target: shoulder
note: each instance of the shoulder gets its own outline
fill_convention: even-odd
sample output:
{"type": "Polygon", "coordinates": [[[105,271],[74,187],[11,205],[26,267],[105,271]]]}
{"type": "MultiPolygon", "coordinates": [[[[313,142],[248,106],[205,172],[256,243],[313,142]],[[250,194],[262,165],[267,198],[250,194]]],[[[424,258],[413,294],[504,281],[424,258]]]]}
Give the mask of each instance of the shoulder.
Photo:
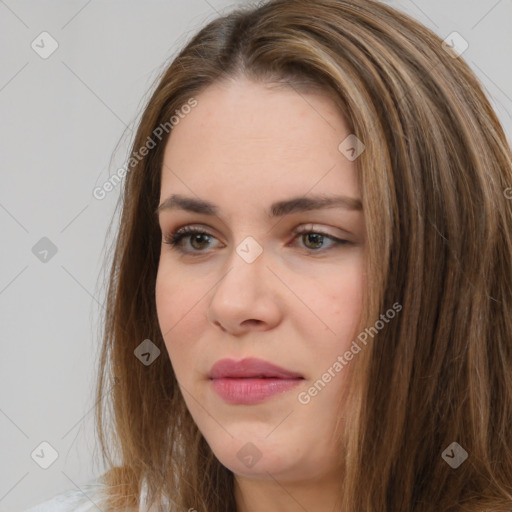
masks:
{"type": "Polygon", "coordinates": [[[73,489],[64,491],[49,498],[30,508],[25,510],[25,512],[97,512],[101,488],[104,487],[95,480],[83,486],[79,489],[73,489]]]}

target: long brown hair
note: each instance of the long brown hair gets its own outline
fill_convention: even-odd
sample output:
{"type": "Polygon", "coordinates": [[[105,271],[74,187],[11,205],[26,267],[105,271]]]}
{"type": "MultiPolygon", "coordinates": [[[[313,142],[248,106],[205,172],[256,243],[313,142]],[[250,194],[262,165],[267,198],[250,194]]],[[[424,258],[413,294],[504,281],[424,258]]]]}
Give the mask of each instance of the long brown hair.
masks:
{"type": "Polygon", "coordinates": [[[142,484],[146,480],[150,503],[166,496],[172,511],[194,509],[200,512],[234,512],[234,475],[216,459],[185,406],[158,325],[155,304],[155,285],[162,236],[154,213],[159,200],[163,153],[173,115],[215,81],[244,76],[263,83],[280,83],[302,94],[317,88],[329,94],[366,150],[357,159],[367,233],[368,288],[362,327],[374,324],[379,315],[397,301],[404,309],[384,327],[357,359],[350,385],[350,417],[343,418],[343,458],[346,474],[340,485],[340,510],[356,512],[512,511],[512,202],[504,191],[512,186],[512,156],[509,142],[474,73],[437,35],[406,15],[374,0],[276,0],[217,18],[196,34],[165,70],[144,111],[132,146],[135,153],[152,137],[157,144],[126,173],[122,197],[122,213],[110,270],[97,393],[97,425],[103,459],[110,470],[103,475],[110,499],[107,511],[137,505],[142,484]],[[147,338],[162,352],[150,366],[143,365],[133,352],[147,338]],[[457,469],[441,455],[456,442],[469,456],[457,469]],[[165,125],[165,134],[156,140],[155,129],[165,125]]]}

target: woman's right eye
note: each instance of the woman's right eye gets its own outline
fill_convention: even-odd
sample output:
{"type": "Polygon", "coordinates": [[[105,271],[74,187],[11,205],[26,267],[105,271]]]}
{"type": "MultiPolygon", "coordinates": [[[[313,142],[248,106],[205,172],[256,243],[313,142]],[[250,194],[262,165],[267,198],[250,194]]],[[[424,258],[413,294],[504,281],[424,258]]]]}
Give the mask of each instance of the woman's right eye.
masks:
{"type": "Polygon", "coordinates": [[[203,252],[205,239],[207,243],[209,238],[215,238],[214,236],[199,228],[187,227],[189,228],[181,228],[168,235],[164,235],[164,243],[171,245],[171,248],[178,250],[180,252],[189,254],[195,252],[203,252]],[[188,239],[193,248],[193,251],[184,250],[182,242],[184,239],[188,239]],[[195,246],[194,243],[198,243],[199,247],[195,246]]]}

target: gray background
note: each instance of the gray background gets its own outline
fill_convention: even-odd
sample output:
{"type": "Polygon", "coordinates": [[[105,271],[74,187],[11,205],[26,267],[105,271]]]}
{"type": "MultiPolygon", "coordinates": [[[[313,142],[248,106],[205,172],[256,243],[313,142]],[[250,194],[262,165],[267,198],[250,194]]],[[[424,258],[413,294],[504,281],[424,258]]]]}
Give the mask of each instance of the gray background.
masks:
{"type": "MultiPolygon", "coordinates": [[[[91,192],[124,164],[131,131],[156,77],[187,39],[209,20],[233,6],[248,3],[217,0],[156,1],[114,0],[28,1],[0,0],[0,119],[1,160],[0,223],[2,234],[0,277],[1,354],[0,361],[0,510],[20,511],[62,490],[78,488],[104,470],[93,463],[95,440],[93,426],[94,384],[101,329],[99,317],[104,299],[105,278],[101,272],[104,255],[111,238],[107,231],[121,187],[117,187],[102,200],[95,199],[91,192]],[[48,469],[42,469],[30,455],[44,440],[54,447],[59,457],[48,469]],[[30,46],[34,40],[46,52],[51,41],[37,37],[45,30],[58,42],[58,49],[45,60],[30,46]],[[39,242],[46,236],[58,252],[38,255],[48,242],[39,242]]],[[[410,14],[444,38],[456,30],[470,45],[462,56],[480,78],[508,136],[512,140],[512,31],[512,0],[407,0],[386,2],[410,14]]],[[[50,452],[43,447],[42,461],[50,452]]]]}

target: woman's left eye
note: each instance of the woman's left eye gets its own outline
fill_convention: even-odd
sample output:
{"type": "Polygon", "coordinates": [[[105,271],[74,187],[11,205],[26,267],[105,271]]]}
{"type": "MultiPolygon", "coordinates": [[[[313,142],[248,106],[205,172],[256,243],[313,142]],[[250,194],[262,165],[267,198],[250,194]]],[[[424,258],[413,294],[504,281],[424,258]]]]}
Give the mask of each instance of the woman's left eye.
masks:
{"type": "MultiPolygon", "coordinates": [[[[185,227],[177,230],[169,235],[164,235],[164,243],[171,245],[171,248],[175,249],[182,253],[190,254],[202,252],[204,253],[210,238],[216,239],[213,235],[199,228],[189,227],[185,227]],[[193,248],[192,252],[183,247],[183,240],[188,240],[193,248]],[[194,245],[196,242],[199,246],[194,245]]],[[[306,250],[313,252],[320,252],[319,249],[327,250],[336,246],[352,244],[349,241],[337,238],[331,235],[315,230],[299,228],[292,233],[295,235],[294,240],[300,237],[305,241],[306,250]],[[323,244],[325,239],[331,240],[331,244],[326,248],[323,244]]]]}

